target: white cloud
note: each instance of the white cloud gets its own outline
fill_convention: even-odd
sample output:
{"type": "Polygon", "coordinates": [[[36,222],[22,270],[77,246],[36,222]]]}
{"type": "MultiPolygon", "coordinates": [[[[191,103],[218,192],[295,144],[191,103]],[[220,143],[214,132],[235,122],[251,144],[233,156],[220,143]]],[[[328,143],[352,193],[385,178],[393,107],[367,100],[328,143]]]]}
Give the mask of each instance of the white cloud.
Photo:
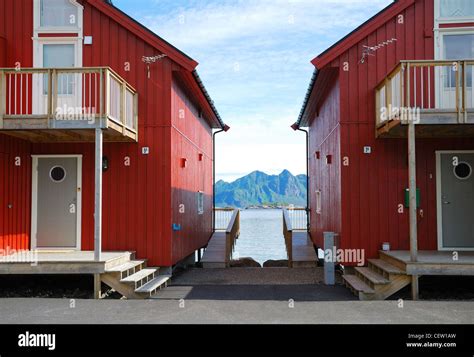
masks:
{"type": "MultiPolygon", "coordinates": [[[[297,119],[313,69],[310,60],[391,2],[389,0],[171,0],[148,0],[148,4],[153,1],[154,6],[148,6],[140,15],[138,6],[133,7],[134,13],[148,27],[195,59],[200,63],[198,70],[222,117],[232,127],[231,131],[218,137],[217,173],[220,178],[233,179],[258,169],[273,174],[287,168],[295,174],[305,173],[305,141],[303,133],[295,133],[288,127],[297,119]]],[[[129,6],[127,0],[117,0],[129,6]]]]}

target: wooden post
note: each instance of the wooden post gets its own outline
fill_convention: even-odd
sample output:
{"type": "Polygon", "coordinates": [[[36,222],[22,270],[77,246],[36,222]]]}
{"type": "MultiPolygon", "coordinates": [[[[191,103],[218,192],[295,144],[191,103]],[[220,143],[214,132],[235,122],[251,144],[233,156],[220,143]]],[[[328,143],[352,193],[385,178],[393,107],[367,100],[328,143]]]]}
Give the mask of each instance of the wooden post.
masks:
{"type": "MultiPolygon", "coordinates": [[[[410,248],[411,262],[416,262],[418,259],[417,232],[417,193],[416,170],[416,139],[414,118],[409,118],[408,129],[408,146],[409,168],[409,202],[410,230],[410,248]]],[[[412,275],[412,296],[413,300],[418,300],[418,276],[412,275]]]]}
{"type": "Polygon", "coordinates": [[[465,62],[461,62],[462,66],[462,76],[463,74],[462,81],[463,82],[462,89],[462,117],[462,121],[463,123],[467,123],[467,77],[468,63],[464,61],[465,62]]]}
{"type": "MultiPolygon", "coordinates": [[[[332,255],[332,261],[324,261],[324,277],[325,285],[335,285],[335,279],[336,257],[332,255]]],[[[332,232],[323,232],[324,245],[324,249],[325,255],[328,250],[333,252],[337,249],[336,244],[336,234],[332,232]]]]}
{"type": "Polygon", "coordinates": [[[99,274],[94,274],[94,299],[98,300],[99,299],[101,298],[101,275],[99,274]]]}
{"type": "Polygon", "coordinates": [[[95,202],[94,225],[94,257],[95,261],[101,261],[102,245],[102,169],[103,147],[103,133],[101,128],[96,128],[95,133],[95,202]]]}

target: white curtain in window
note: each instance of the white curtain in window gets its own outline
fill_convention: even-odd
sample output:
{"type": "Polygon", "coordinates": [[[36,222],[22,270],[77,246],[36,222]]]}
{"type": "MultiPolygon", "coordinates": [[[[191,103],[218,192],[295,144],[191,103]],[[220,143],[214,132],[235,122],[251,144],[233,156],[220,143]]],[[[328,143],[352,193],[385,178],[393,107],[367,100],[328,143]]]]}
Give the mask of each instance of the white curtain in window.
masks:
{"type": "Polygon", "coordinates": [[[68,0],[40,0],[40,10],[41,20],[40,18],[41,27],[76,27],[78,19],[77,18],[77,7],[68,0]]]}
{"type": "Polygon", "coordinates": [[[441,8],[440,11],[441,17],[445,18],[456,17],[463,17],[474,16],[474,0],[441,0],[440,3],[441,8]]]}

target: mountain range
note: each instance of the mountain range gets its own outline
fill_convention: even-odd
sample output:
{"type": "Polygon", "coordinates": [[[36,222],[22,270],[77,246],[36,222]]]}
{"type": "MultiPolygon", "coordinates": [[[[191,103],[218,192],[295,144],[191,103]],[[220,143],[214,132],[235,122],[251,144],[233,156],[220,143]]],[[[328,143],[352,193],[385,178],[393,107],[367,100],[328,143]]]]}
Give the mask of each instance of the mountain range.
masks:
{"type": "Polygon", "coordinates": [[[255,171],[231,183],[221,180],[216,183],[216,207],[228,207],[245,208],[255,206],[264,206],[287,205],[292,204],[296,206],[306,206],[307,183],[305,175],[300,175],[294,176],[287,170],[284,171],[278,175],[269,175],[260,171],[255,171]]]}

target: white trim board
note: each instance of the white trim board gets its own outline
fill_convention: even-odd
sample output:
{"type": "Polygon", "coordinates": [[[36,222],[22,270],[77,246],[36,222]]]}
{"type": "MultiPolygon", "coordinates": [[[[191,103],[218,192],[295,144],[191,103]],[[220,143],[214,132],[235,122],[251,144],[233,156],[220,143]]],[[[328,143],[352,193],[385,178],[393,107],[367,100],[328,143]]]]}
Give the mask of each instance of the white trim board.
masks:
{"type": "Polygon", "coordinates": [[[441,154],[474,154],[474,150],[440,150],[436,152],[436,185],[437,213],[437,227],[438,235],[437,233],[438,247],[438,251],[474,251],[474,247],[472,248],[451,248],[443,246],[443,231],[442,208],[442,185],[441,158],[441,154]]]}
{"type": "Polygon", "coordinates": [[[81,250],[82,236],[81,223],[82,225],[82,161],[83,155],[31,155],[32,159],[32,193],[31,216],[31,250],[62,250],[66,249],[71,250],[81,250]],[[77,205],[76,209],[77,211],[76,234],[76,247],[70,248],[72,247],[38,248],[37,245],[37,232],[38,188],[38,158],[77,158],[77,205]]]}

